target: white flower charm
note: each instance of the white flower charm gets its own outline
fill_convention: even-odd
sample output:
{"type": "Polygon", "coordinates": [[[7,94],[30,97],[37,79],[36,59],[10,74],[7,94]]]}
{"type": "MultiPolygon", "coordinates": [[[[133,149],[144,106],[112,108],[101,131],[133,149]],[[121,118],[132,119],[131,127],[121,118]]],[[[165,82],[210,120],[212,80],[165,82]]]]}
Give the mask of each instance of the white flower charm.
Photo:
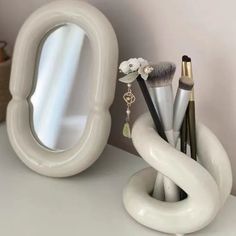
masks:
{"type": "Polygon", "coordinates": [[[149,66],[151,65],[147,65],[145,66],[141,66],[138,71],[138,75],[139,73],[141,77],[145,80],[147,80],[147,79],[149,75],[153,70],[153,67],[149,66]]]}
{"type": "Polygon", "coordinates": [[[138,77],[147,80],[149,73],[151,73],[153,69],[149,64],[148,61],[142,58],[130,58],[129,60],[125,61],[122,62],[119,67],[120,72],[121,72],[126,75],[125,76],[119,79],[119,81],[127,84],[128,91],[123,95],[123,98],[126,104],[127,108],[126,113],[126,117],[125,122],[123,128],[123,136],[128,137],[126,138],[131,138],[131,131],[129,121],[130,123],[130,117],[131,109],[130,111],[131,106],[135,101],[135,97],[131,90],[132,82],[134,82],[137,78],[138,77]]]}
{"type": "Polygon", "coordinates": [[[133,72],[138,70],[140,66],[140,64],[137,58],[132,58],[128,60],[130,70],[133,72]]]}
{"type": "Polygon", "coordinates": [[[139,64],[140,62],[141,67],[144,66],[145,66],[149,65],[148,61],[142,58],[138,58],[139,64]]]}
{"type": "Polygon", "coordinates": [[[153,68],[149,65],[148,61],[142,58],[130,58],[129,60],[125,61],[122,62],[119,67],[120,72],[121,72],[126,75],[118,80],[124,83],[131,84],[134,80],[135,82],[136,78],[140,75],[142,79],[147,80],[149,74],[152,72],[153,68]]]}
{"type": "Polygon", "coordinates": [[[120,72],[124,73],[125,74],[129,74],[127,73],[131,72],[128,61],[124,61],[120,64],[119,68],[120,72]]]}

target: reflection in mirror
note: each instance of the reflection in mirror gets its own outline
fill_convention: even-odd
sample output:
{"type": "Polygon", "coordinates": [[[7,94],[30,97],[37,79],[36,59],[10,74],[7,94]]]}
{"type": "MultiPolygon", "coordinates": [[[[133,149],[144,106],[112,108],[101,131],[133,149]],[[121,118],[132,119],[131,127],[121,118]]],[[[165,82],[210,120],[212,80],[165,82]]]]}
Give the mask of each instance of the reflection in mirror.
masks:
{"type": "Polygon", "coordinates": [[[29,98],[31,106],[31,126],[32,132],[36,139],[44,146],[52,150],[65,150],[78,143],[85,129],[87,119],[90,107],[89,100],[90,91],[89,88],[89,81],[91,77],[92,52],[88,38],[84,30],[74,24],[64,24],[50,31],[42,41],[38,54],[38,60],[35,73],[35,86],[29,98]]]}

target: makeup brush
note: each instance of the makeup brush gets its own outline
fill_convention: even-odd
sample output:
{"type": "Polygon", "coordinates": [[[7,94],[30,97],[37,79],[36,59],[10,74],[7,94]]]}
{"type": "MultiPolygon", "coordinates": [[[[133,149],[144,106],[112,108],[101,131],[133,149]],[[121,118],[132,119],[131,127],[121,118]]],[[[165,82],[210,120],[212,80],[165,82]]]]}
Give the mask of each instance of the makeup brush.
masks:
{"type": "Polygon", "coordinates": [[[143,95],[149,110],[156,128],[157,131],[160,136],[167,142],[168,142],[168,140],[165,133],[160,119],[157,113],[151,97],[148,90],[145,81],[141,78],[140,74],[137,78],[137,80],[143,95]]]}
{"type": "MultiPolygon", "coordinates": [[[[168,62],[163,62],[153,66],[153,71],[149,75],[147,82],[149,85],[153,95],[153,99],[158,110],[163,127],[167,138],[170,144],[174,145],[173,128],[173,99],[172,82],[173,78],[176,68],[175,64],[168,62]]],[[[169,202],[175,202],[179,200],[179,190],[175,183],[165,176],[164,180],[165,200],[169,202]]]]}
{"type": "MultiPolygon", "coordinates": [[[[195,110],[195,104],[194,93],[194,89],[192,88],[190,96],[190,99],[186,113],[187,126],[189,137],[190,145],[191,157],[195,160],[197,160],[197,150],[196,133],[196,129],[195,110]]],[[[193,78],[192,69],[192,65],[191,58],[185,55],[182,58],[182,74],[190,78],[193,78]]],[[[187,139],[185,136],[185,141],[183,141],[187,146],[187,139]]]]}
{"type": "Polygon", "coordinates": [[[149,85],[153,95],[153,99],[156,106],[158,110],[163,127],[168,140],[172,145],[174,145],[173,132],[173,99],[172,82],[173,78],[176,68],[175,64],[174,64],[170,62],[163,62],[153,66],[153,70],[149,75],[147,82],[149,85]]]}
{"type": "MultiPolygon", "coordinates": [[[[187,147],[189,135],[188,118],[187,114],[188,112],[188,105],[184,116],[180,132],[180,151],[186,154],[187,152],[187,147]]],[[[188,78],[192,78],[192,71],[191,64],[188,63],[192,61],[191,60],[187,55],[184,55],[182,58],[182,65],[181,72],[181,76],[184,76],[188,78]]],[[[181,188],[180,193],[180,200],[186,199],[187,195],[181,188]]]]}
{"type": "MultiPolygon", "coordinates": [[[[141,77],[140,74],[137,78],[137,81],[139,85],[145,100],[151,115],[157,131],[161,138],[162,137],[167,143],[168,141],[164,131],[163,127],[152,100],[145,82],[141,77]]],[[[154,184],[153,193],[152,192],[153,197],[159,200],[165,200],[164,188],[163,181],[166,177],[165,177],[160,173],[158,173],[154,184]]]]}
{"type": "MultiPolygon", "coordinates": [[[[186,155],[187,151],[187,147],[188,133],[187,116],[187,111],[186,113],[183,120],[180,132],[180,148],[181,152],[185,153],[186,155]]],[[[187,55],[183,55],[185,56],[182,56],[181,76],[184,76],[192,78],[192,69],[193,68],[189,67],[189,62],[191,62],[191,60],[187,55]]]]}
{"type": "Polygon", "coordinates": [[[173,126],[174,136],[175,146],[176,146],[180,132],[181,125],[183,122],[184,117],[189,103],[190,96],[194,83],[192,78],[184,76],[182,76],[179,81],[179,86],[176,95],[174,105],[174,111],[173,126]]]}

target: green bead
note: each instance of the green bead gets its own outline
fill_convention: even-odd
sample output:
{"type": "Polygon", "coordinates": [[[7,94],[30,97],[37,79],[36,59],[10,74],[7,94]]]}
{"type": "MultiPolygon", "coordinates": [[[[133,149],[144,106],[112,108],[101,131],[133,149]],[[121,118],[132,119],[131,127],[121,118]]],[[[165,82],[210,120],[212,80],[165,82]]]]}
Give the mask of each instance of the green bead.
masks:
{"type": "Polygon", "coordinates": [[[128,122],[126,122],[123,127],[123,136],[129,138],[131,138],[131,133],[130,126],[128,122]]]}

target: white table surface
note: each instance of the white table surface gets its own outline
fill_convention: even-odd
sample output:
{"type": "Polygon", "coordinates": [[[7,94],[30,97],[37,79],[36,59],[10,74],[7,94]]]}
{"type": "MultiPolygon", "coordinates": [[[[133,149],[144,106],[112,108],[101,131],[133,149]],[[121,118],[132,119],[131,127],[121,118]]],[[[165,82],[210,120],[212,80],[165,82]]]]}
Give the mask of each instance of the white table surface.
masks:
{"type": "MultiPolygon", "coordinates": [[[[10,145],[7,137],[5,125],[0,125],[0,236],[71,236],[75,235],[84,236],[159,236],[166,235],[149,229],[138,224],[127,214],[122,204],[122,191],[130,176],[137,171],[147,166],[143,160],[122,150],[108,145],[99,159],[94,165],[84,172],[74,177],[61,179],[55,179],[41,176],[33,172],[21,163],[12,149],[10,145]]],[[[236,236],[236,197],[230,196],[225,206],[213,223],[203,230],[197,233],[190,235],[205,236],[236,236]]]]}

